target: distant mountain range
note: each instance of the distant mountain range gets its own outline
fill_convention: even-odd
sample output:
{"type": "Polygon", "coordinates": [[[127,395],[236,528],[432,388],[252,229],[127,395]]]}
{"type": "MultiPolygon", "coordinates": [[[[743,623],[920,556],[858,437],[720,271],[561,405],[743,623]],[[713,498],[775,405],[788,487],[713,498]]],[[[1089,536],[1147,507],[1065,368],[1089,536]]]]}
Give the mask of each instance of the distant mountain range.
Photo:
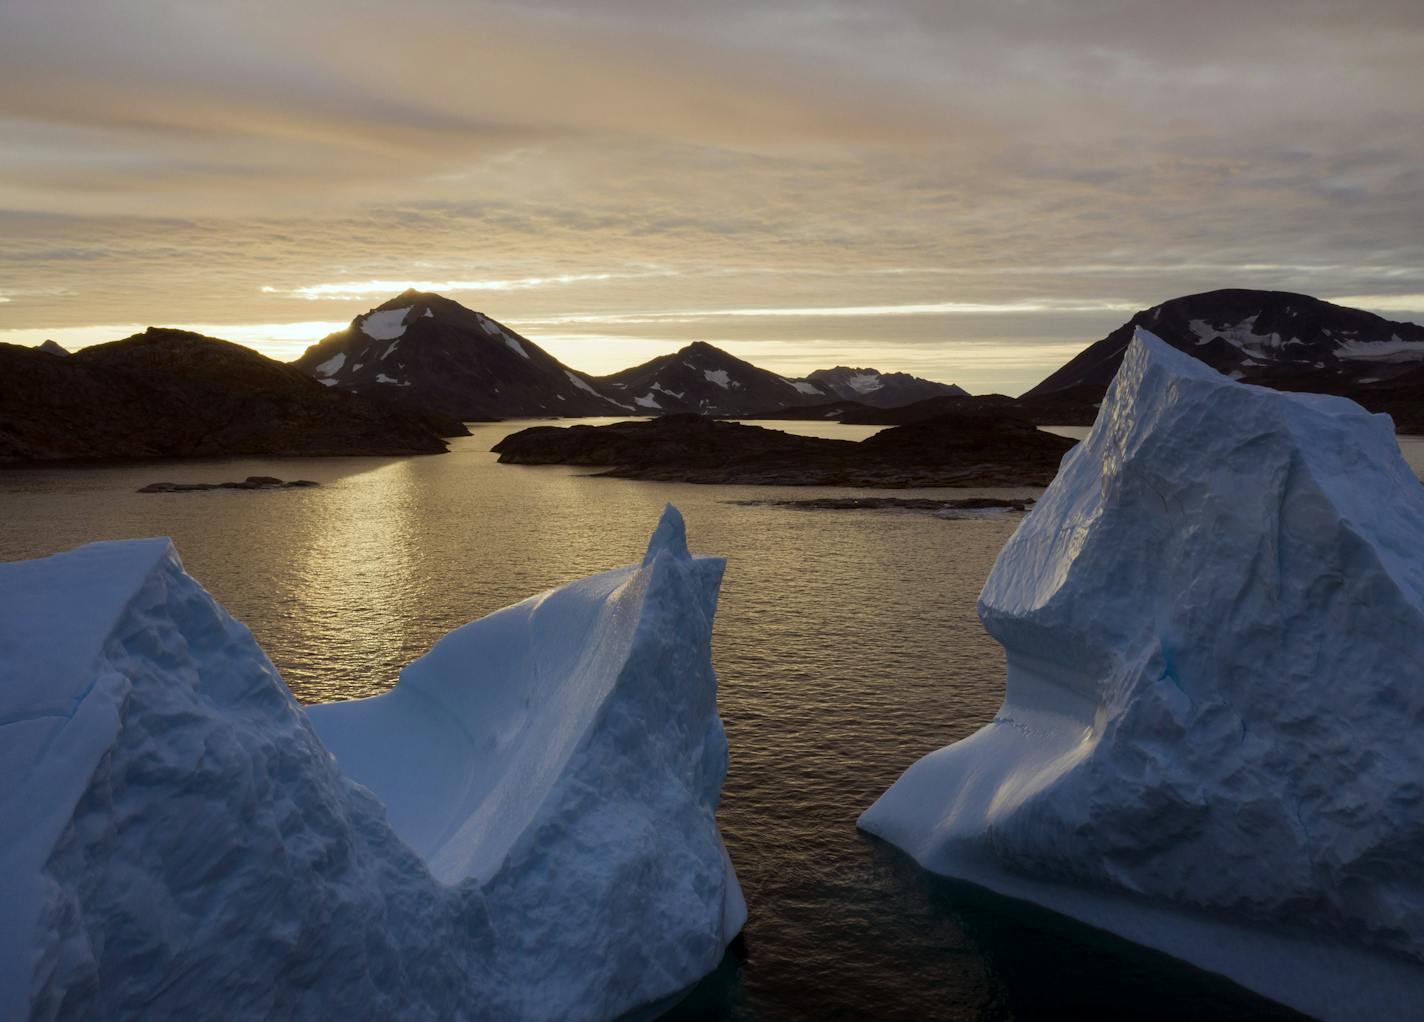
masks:
{"type": "Polygon", "coordinates": [[[1042,425],[1091,425],[1136,327],[1146,327],[1169,344],[1244,382],[1283,390],[1326,393],[1348,397],[1372,411],[1391,414],[1400,433],[1424,433],[1424,326],[1392,321],[1370,313],[1287,292],[1227,289],[1177,298],[1140,312],[1016,399],[1002,395],[936,396],[893,407],[876,407],[861,399],[763,412],[765,418],[829,420],[852,424],[900,425],[973,409],[1017,416],[1042,425]]]}
{"type": "Polygon", "coordinates": [[[295,364],[329,386],[406,401],[465,419],[538,416],[653,415],[687,413],[734,418],[799,418],[897,424],[983,400],[1042,424],[1090,424],[1136,326],[1144,326],[1171,344],[1235,378],[1280,389],[1337,393],[1394,416],[1401,431],[1424,430],[1424,328],[1287,292],[1229,289],[1177,298],[1141,312],[1017,399],[993,395],[971,399],[962,388],[901,373],[840,366],[795,378],[779,376],[702,341],[609,376],[593,376],[568,368],[528,339],[488,317],[441,296],[412,290],[354,319],[350,327],[310,348],[295,364]]]}
{"type": "Polygon", "coordinates": [[[1390,412],[1401,432],[1424,430],[1424,326],[1392,321],[1364,311],[1336,305],[1305,295],[1273,291],[1225,289],[1181,297],[1137,313],[1126,323],[1086,349],[1021,397],[1028,404],[1045,401],[1095,408],[1116,373],[1135,328],[1143,326],[1170,344],[1238,380],[1282,390],[1329,393],[1351,398],[1371,410],[1390,412]]]}
{"type": "Polygon", "coordinates": [[[794,381],[799,388],[809,395],[811,391],[802,385],[807,384],[819,390],[825,398],[846,400],[880,408],[892,408],[931,398],[949,396],[967,396],[967,391],[955,385],[931,381],[900,372],[884,374],[874,369],[837,366],[833,369],[813,371],[804,381],[794,381]]]}
{"type": "Polygon", "coordinates": [[[813,372],[805,379],[789,379],[760,368],[702,341],[620,372],[598,378],[567,367],[527,338],[483,314],[442,296],[411,290],[355,318],[350,326],[309,348],[294,364],[325,385],[422,405],[467,420],[544,416],[654,415],[689,412],[722,417],[741,417],[764,411],[845,398],[884,407],[937,395],[965,393],[960,388],[899,373],[841,367],[813,372]]]}
{"type": "Polygon", "coordinates": [[[181,331],[151,328],[140,335],[67,354],[58,346],[22,347],[0,343],[0,463],[107,458],[303,455],[401,455],[444,452],[446,445],[440,436],[466,433],[461,423],[428,411],[399,407],[377,398],[326,389],[295,368],[233,343],[181,331]]]}
{"type": "Polygon", "coordinates": [[[1295,293],[1228,289],[1177,298],[1138,313],[1020,397],[969,396],[960,388],[903,374],[843,366],[784,378],[701,341],[609,376],[594,376],[568,368],[533,342],[482,314],[438,295],[410,290],[354,319],[349,327],[320,341],[289,366],[238,345],[181,331],[152,328],[134,337],[69,353],[51,340],[34,349],[0,344],[0,462],[69,458],[294,454],[404,454],[444,450],[442,437],[464,433],[463,420],[515,417],[651,416],[680,412],[727,418],[815,419],[898,426],[944,416],[1006,415],[1041,425],[1090,424],[1137,325],[1238,380],[1282,389],[1340,394],[1393,417],[1400,432],[1424,433],[1424,329],[1295,293]]]}

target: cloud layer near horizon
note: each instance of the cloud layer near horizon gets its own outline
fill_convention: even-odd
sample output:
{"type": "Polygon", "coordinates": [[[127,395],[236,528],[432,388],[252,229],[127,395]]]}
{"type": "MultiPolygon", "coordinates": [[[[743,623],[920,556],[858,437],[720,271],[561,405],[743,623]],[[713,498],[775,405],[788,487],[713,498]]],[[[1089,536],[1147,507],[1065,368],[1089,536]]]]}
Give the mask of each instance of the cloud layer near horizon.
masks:
{"type": "Polygon", "coordinates": [[[341,322],[389,296],[369,284],[432,283],[526,332],[572,364],[598,372],[637,360],[658,346],[702,337],[786,372],[829,362],[870,362],[959,380],[976,389],[1021,390],[1139,306],[1218,286],[1258,286],[1356,298],[1402,319],[1424,315],[1424,131],[1424,9],[1416,2],[1109,3],[650,3],[212,3],[8,0],[0,16],[0,338],[77,337],[74,328],[137,323],[214,324],[273,353],[291,354],[299,339],[251,334],[254,325],[341,322]]]}

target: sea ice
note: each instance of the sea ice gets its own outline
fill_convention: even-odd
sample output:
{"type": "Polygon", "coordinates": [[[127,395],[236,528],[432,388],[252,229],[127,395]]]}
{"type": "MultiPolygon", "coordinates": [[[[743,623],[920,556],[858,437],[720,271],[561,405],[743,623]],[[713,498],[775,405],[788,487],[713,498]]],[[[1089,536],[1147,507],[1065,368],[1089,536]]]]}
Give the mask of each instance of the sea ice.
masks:
{"type": "Polygon", "coordinates": [[[997,718],[975,735],[920,759],[861,818],[859,826],[902,847],[926,868],[1042,904],[1225,975],[1264,995],[1324,1019],[1417,1019],[1424,993],[1424,745],[1416,740],[1424,713],[1424,490],[1400,454],[1390,420],[1337,397],[1283,393],[1235,383],[1139,329],[1089,436],[1066,456],[1058,477],[1000,554],[979,601],[980,619],[1008,653],[1007,692],[997,718]]]}
{"type": "Polygon", "coordinates": [[[608,1019],[657,1009],[714,968],[745,919],[745,906],[713,817],[727,760],[709,649],[722,560],[688,555],[680,515],[668,508],[641,564],[603,573],[532,598],[446,635],[383,697],[301,710],[249,633],[188,576],[168,540],[99,543],[41,560],[0,565],[0,1018],[393,1018],[608,1019]]]}

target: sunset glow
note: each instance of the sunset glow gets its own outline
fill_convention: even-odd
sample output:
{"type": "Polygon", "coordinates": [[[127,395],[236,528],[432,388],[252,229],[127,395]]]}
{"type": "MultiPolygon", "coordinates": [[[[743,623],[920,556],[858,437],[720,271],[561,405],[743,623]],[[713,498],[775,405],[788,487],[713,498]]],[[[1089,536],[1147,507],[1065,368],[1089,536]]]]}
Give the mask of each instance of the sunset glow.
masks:
{"type": "Polygon", "coordinates": [[[953,6],[772,3],[717,10],[701,5],[427,2],[395,8],[316,3],[64,5],[22,0],[6,5],[0,37],[0,336],[11,342],[79,344],[122,336],[129,324],[201,324],[281,358],[409,286],[448,294],[549,345],[576,367],[609,366],[659,345],[703,338],[787,369],[808,361],[795,351],[960,379],[969,370],[989,389],[1023,388],[1135,311],[1184,293],[1231,285],[1341,296],[1402,319],[1423,317],[1419,97],[1424,91],[1417,3],[1371,3],[1368,18],[1329,4],[1137,4],[1131,18],[1112,5],[995,5],[963,18],[953,6]]]}

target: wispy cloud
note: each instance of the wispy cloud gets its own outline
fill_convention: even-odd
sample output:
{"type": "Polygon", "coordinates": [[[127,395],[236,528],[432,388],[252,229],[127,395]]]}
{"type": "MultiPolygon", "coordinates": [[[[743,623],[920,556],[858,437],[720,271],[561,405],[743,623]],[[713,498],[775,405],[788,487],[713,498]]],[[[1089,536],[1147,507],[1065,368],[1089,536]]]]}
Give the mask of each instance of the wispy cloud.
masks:
{"type": "Polygon", "coordinates": [[[983,315],[1017,315],[1060,312],[1133,312],[1137,307],[1133,302],[1109,299],[1025,299],[1008,302],[950,302],[846,306],[735,308],[628,313],[579,313],[524,319],[523,323],[533,326],[555,326],[579,324],[629,325],[666,323],[728,318],[815,318],[983,315]]]}
{"type": "Polygon", "coordinates": [[[1325,299],[1334,303],[1347,306],[1362,308],[1382,313],[1409,314],[1419,315],[1424,312],[1424,293],[1405,293],[1401,294],[1368,294],[1339,296],[1325,299]]]}
{"type": "MultiPolygon", "coordinates": [[[[163,0],[6,0],[0,55],[0,330],[41,338],[104,323],[284,324],[347,319],[411,286],[477,298],[496,319],[621,353],[696,337],[742,345],[798,344],[820,359],[874,345],[880,361],[959,376],[964,353],[1005,374],[996,388],[1053,368],[1054,348],[1093,341],[1134,311],[1176,295],[1232,285],[1347,296],[1368,308],[1413,316],[1424,251],[1424,137],[1416,129],[1424,79],[1424,6],[1416,0],[1085,3],[935,4],[912,0],[770,0],[754,4],[468,0],[413,0],[398,7],[323,0],[174,5],[163,0]]],[[[284,352],[298,340],[254,339],[284,352]]]]}
{"type": "Polygon", "coordinates": [[[600,273],[566,274],[544,277],[529,277],[506,280],[371,280],[315,284],[286,289],[263,285],[261,290],[263,294],[282,295],[309,300],[340,300],[347,301],[377,297],[383,300],[408,289],[445,294],[490,291],[518,291],[581,283],[594,283],[618,280],[633,280],[675,275],[670,271],[650,271],[641,273],[600,273]]]}

